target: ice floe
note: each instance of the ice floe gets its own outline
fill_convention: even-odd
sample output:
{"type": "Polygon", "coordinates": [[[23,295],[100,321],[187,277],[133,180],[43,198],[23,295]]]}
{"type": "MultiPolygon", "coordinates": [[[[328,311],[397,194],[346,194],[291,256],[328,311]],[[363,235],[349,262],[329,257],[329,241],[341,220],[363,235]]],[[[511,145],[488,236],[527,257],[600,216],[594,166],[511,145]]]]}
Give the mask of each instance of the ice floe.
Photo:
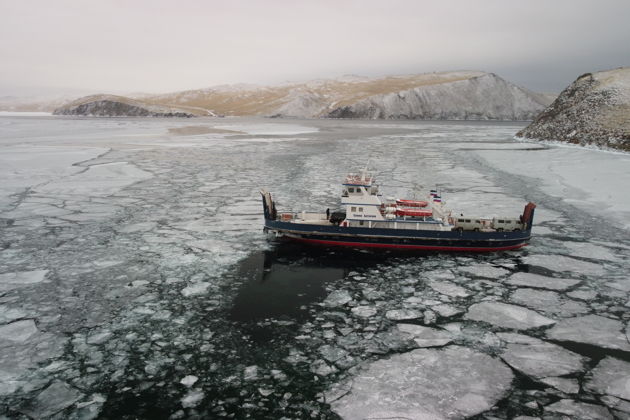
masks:
{"type": "Polygon", "coordinates": [[[554,403],[544,407],[544,412],[546,416],[554,415],[567,416],[571,419],[592,420],[613,420],[613,416],[609,412],[606,407],[568,399],[563,399],[554,403]]]}
{"type": "Polygon", "coordinates": [[[331,307],[336,307],[344,305],[352,300],[352,298],[347,290],[337,290],[330,293],[326,298],[323,303],[324,306],[331,307]]]}
{"type": "Polygon", "coordinates": [[[525,288],[521,288],[513,292],[510,298],[512,302],[538,310],[545,313],[561,315],[565,317],[577,314],[581,314],[589,312],[589,308],[582,303],[569,300],[562,299],[558,293],[547,290],[540,290],[525,288]]]}
{"type": "Polygon", "coordinates": [[[588,390],[597,394],[613,396],[619,398],[630,401],[630,362],[625,361],[609,356],[600,361],[596,367],[591,372],[591,376],[584,386],[588,390]]]}
{"type": "Polygon", "coordinates": [[[181,379],[180,383],[185,386],[187,387],[191,387],[198,381],[198,377],[193,375],[188,375],[181,379]]]}
{"type": "Polygon", "coordinates": [[[545,333],[549,339],[560,341],[564,341],[588,344],[599,347],[630,352],[630,345],[624,331],[624,325],[620,321],[597,315],[588,315],[580,317],[568,318],[560,321],[545,333]]]}
{"type": "Polygon", "coordinates": [[[500,278],[510,273],[505,269],[486,264],[476,264],[471,266],[465,267],[458,267],[458,271],[469,274],[475,277],[479,277],[483,278],[494,279],[500,278]]]}
{"type": "Polygon", "coordinates": [[[551,376],[560,376],[572,374],[583,371],[585,359],[579,355],[554,344],[548,343],[528,336],[525,340],[519,340],[516,334],[511,334],[499,333],[498,336],[504,340],[517,342],[509,342],[501,355],[502,359],[513,368],[528,376],[539,379],[551,376]]]}
{"type": "Polygon", "coordinates": [[[453,336],[449,332],[435,328],[425,327],[420,325],[412,324],[398,323],[397,327],[399,331],[410,336],[419,347],[438,347],[446,345],[453,341],[453,336]]]}
{"type": "Polygon", "coordinates": [[[18,272],[0,274],[0,292],[13,289],[27,286],[31,284],[43,282],[48,271],[49,270],[36,270],[32,271],[18,272]]]}
{"type": "Polygon", "coordinates": [[[524,257],[524,263],[535,266],[539,266],[557,272],[570,272],[585,275],[602,275],[607,271],[600,265],[560,255],[543,255],[537,254],[524,257]]]}
{"type": "Polygon", "coordinates": [[[497,302],[483,302],[472,305],[469,309],[464,318],[476,321],[482,321],[500,327],[521,330],[551,325],[555,323],[555,321],[541,315],[534,311],[519,306],[497,302]]]}
{"type": "MultiPolygon", "coordinates": [[[[486,411],[502,398],[509,389],[513,376],[511,370],[500,361],[485,354],[463,347],[454,346],[443,349],[420,349],[382,359],[368,364],[353,377],[345,395],[331,402],[332,409],[344,419],[387,418],[442,419],[467,417],[486,411]]],[[[337,395],[332,389],[330,395],[337,395]]]]}
{"type": "Polygon", "coordinates": [[[431,281],[428,286],[439,293],[452,297],[459,297],[461,298],[470,296],[470,292],[466,289],[462,287],[448,282],[438,281],[431,281]]]}
{"type": "Polygon", "coordinates": [[[543,276],[538,274],[522,272],[518,272],[509,277],[505,282],[512,285],[553,290],[565,290],[574,286],[580,283],[580,280],[572,279],[558,278],[543,276]]]}
{"type": "Polygon", "coordinates": [[[205,396],[202,390],[196,389],[192,389],[181,399],[181,403],[184,408],[190,408],[195,407],[203,400],[205,396]]]}
{"type": "Polygon", "coordinates": [[[412,320],[421,318],[424,315],[420,312],[415,310],[409,309],[395,309],[387,311],[385,315],[387,319],[396,321],[407,320],[412,320]]]}
{"type": "Polygon", "coordinates": [[[24,342],[29,339],[32,335],[39,333],[35,323],[31,318],[27,320],[23,320],[17,321],[4,325],[0,326],[0,341],[2,340],[14,342],[24,342]]]}
{"type": "Polygon", "coordinates": [[[72,405],[84,396],[81,392],[62,381],[55,380],[32,400],[27,402],[26,404],[18,408],[19,411],[31,417],[39,419],[42,418],[47,418],[72,405]]]}
{"type": "Polygon", "coordinates": [[[580,389],[580,385],[577,379],[570,378],[549,377],[545,378],[541,378],[539,381],[554,388],[564,393],[569,394],[577,394],[580,389]]]}

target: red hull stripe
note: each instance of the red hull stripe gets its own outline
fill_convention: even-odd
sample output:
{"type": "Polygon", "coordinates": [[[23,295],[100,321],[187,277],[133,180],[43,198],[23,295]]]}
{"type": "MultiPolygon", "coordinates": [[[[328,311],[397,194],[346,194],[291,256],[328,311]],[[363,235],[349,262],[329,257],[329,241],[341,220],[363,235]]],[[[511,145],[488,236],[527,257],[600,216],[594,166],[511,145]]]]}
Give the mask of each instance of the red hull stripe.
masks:
{"type": "Polygon", "coordinates": [[[338,241],[332,241],[315,239],[299,238],[289,238],[292,240],[323,245],[340,246],[363,248],[381,248],[398,249],[415,250],[438,251],[453,251],[476,252],[492,252],[517,249],[527,245],[526,243],[501,247],[463,247],[441,246],[413,245],[368,243],[362,243],[338,241]]]}

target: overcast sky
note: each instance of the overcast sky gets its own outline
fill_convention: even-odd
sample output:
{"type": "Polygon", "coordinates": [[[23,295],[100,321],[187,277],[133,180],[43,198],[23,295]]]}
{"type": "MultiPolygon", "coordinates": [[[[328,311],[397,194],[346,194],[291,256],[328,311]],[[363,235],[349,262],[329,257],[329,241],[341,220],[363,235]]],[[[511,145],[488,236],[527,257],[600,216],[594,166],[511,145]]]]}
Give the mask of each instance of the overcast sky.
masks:
{"type": "Polygon", "coordinates": [[[347,74],[374,76],[454,70],[482,70],[496,73],[508,80],[533,90],[558,92],[582,73],[630,65],[630,0],[460,0],[359,0],[355,1],[335,0],[251,0],[132,0],[0,0],[0,95],[52,91],[58,88],[118,93],[129,92],[164,92],[236,83],[272,84],[321,78],[332,78],[347,74]]]}

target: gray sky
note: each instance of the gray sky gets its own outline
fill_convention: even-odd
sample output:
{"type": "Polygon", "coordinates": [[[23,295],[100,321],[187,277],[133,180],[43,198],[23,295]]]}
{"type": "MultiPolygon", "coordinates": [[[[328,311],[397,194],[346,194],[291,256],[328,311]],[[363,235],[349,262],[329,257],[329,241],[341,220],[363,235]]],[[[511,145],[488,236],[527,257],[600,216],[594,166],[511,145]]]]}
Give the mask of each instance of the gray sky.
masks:
{"type": "Polygon", "coordinates": [[[538,91],[559,91],[584,72],[630,65],[630,0],[460,0],[363,0],[359,1],[239,0],[99,0],[0,0],[0,95],[53,91],[58,88],[110,92],[164,92],[235,83],[272,84],[353,74],[372,76],[454,70],[480,70],[494,72],[517,84],[538,91]]]}

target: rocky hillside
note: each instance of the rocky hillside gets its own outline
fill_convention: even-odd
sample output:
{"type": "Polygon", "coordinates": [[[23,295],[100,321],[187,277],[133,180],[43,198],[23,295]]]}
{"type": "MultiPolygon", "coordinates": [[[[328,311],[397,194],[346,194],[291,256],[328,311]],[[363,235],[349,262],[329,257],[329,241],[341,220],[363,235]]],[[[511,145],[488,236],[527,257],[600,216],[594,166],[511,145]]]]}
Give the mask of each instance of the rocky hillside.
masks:
{"type": "Polygon", "coordinates": [[[105,95],[87,96],[56,109],[54,113],[60,115],[128,116],[180,116],[181,114],[315,118],[419,119],[490,120],[530,120],[552,102],[547,95],[534,93],[514,85],[491,73],[468,71],[460,71],[377,78],[346,76],[338,79],[309,81],[305,83],[293,83],[275,86],[235,85],[157,95],[138,95],[133,98],[105,95]]]}
{"type": "Polygon", "coordinates": [[[614,70],[583,74],[561,93],[557,99],[547,108],[527,127],[519,132],[516,136],[533,139],[561,141],[575,144],[595,146],[630,151],[630,68],[620,68],[614,70]]]}
{"type": "Polygon", "coordinates": [[[326,115],[335,118],[405,119],[454,120],[532,120],[549,102],[548,98],[516,86],[493,74],[482,73],[469,78],[423,85],[401,91],[371,96],[349,105],[339,106],[326,115]]]}
{"type": "Polygon", "coordinates": [[[533,118],[551,102],[548,96],[531,92],[516,86],[493,74],[480,72],[461,71],[378,78],[347,76],[338,79],[314,81],[270,87],[264,87],[248,85],[224,86],[206,89],[143,97],[147,101],[175,106],[186,106],[207,109],[221,115],[250,115],[311,118],[326,117],[334,118],[413,119],[527,120],[533,118]]]}
{"type": "Polygon", "coordinates": [[[192,117],[196,114],[186,110],[162,106],[139,101],[120,96],[108,95],[93,95],[78,99],[54,110],[53,114],[58,115],[69,115],[92,116],[106,117],[127,116],[158,117],[192,117]]]}

